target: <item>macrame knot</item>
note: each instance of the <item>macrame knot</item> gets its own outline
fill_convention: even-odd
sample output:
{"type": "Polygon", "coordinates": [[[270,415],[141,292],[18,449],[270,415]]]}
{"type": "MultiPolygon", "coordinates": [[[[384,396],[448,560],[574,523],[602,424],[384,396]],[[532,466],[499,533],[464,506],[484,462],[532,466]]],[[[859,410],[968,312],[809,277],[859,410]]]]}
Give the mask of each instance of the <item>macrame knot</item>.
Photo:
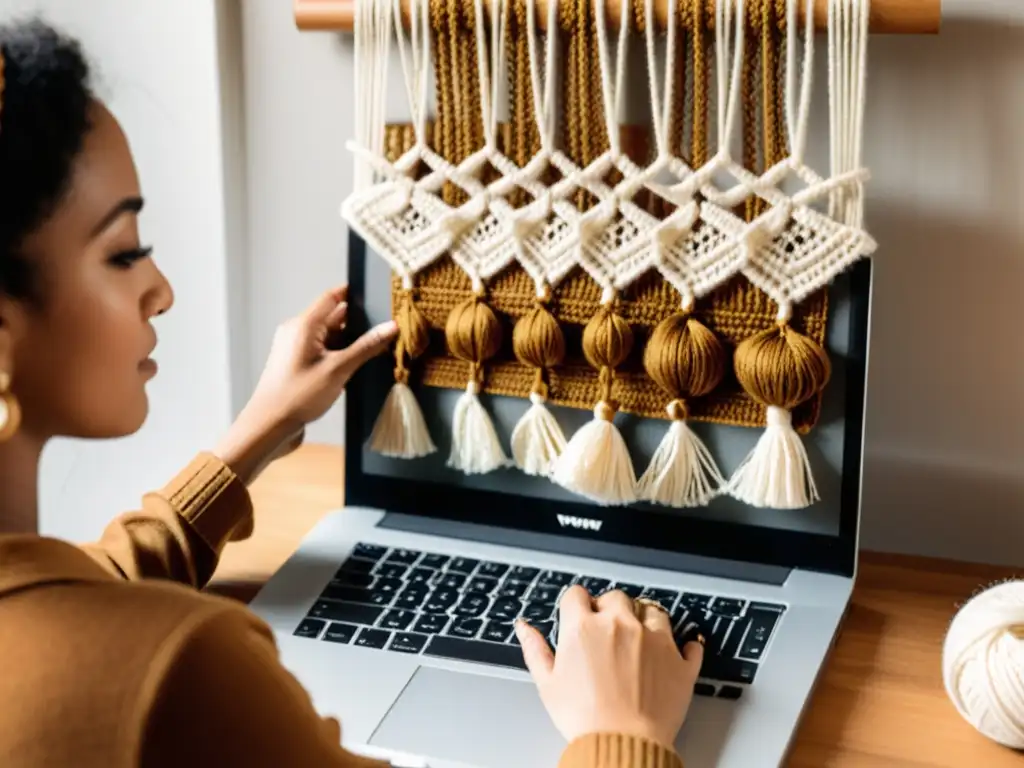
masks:
{"type": "Polygon", "coordinates": [[[822,347],[808,337],[795,331],[786,323],[758,333],[740,343],[735,352],[734,361],[735,374],[742,387],[761,404],[791,410],[823,390],[831,377],[831,362],[822,347]]]}
{"type": "Polygon", "coordinates": [[[611,304],[601,306],[585,327],[582,340],[582,348],[588,362],[595,368],[615,368],[623,363],[628,357],[632,349],[634,338],[630,325],[615,310],[611,304]]]}
{"type": "Polygon", "coordinates": [[[594,412],[595,418],[608,422],[612,422],[618,409],[614,405],[602,400],[595,405],[594,412]]]}
{"type": "Polygon", "coordinates": [[[425,316],[419,309],[413,299],[412,290],[406,290],[402,292],[400,307],[395,319],[399,327],[399,339],[405,352],[412,358],[417,358],[427,351],[429,344],[429,324],[425,316]]]}
{"type": "Polygon", "coordinates": [[[792,424],[792,415],[790,411],[774,406],[768,406],[766,410],[766,418],[767,426],[772,427],[780,427],[789,428],[792,424]]]}
{"type": "Polygon", "coordinates": [[[724,349],[714,333],[689,313],[679,312],[668,317],[656,326],[644,350],[643,364],[650,378],[675,400],[702,397],[715,389],[724,377],[726,359],[724,349]]]}
{"type": "Polygon", "coordinates": [[[523,364],[538,369],[548,369],[561,364],[564,359],[566,349],[564,335],[558,322],[544,304],[537,302],[534,307],[515,324],[513,331],[513,347],[515,355],[523,364]]]}
{"type": "Polygon", "coordinates": [[[685,421],[689,415],[688,409],[684,401],[678,399],[674,399],[668,403],[666,410],[669,417],[672,421],[685,421]]]}
{"type": "Polygon", "coordinates": [[[447,343],[453,355],[462,360],[478,366],[498,353],[501,343],[501,325],[495,313],[479,295],[473,295],[455,307],[448,316],[445,330],[447,343]]]}

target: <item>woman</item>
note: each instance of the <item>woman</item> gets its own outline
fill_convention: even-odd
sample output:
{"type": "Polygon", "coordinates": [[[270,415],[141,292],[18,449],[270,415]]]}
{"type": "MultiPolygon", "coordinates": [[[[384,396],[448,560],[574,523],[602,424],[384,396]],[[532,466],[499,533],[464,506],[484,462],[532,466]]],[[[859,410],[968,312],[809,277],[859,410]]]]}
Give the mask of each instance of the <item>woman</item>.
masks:
{"type": "MultiPolygon", "coordinates": [[[[324,414],[362,363],[387,348],[396,331],[390,323],[374,329],[346,348],[334,349],[330,340],[346,321],[345,288],[327,292],[280,329],[254,395],[219,444],[198,456],[160,491],[145,495],[140,509],[115,518],[95,544],[80,547],[21,531],[36,515],[38,462],[47,440],[56,436],[103,438],[132,434],[142,425],[148,409],[145,385],[155,374],[153,318],[171,309],[173,291],[138,238],[136,217],[143,203],[130,150],[115,118],[89,91],[87,68],[75,43],[38,22],[0,27],[0,46],[7,83],[0,88],[0,522],[0,729],[0,762],[5,768],[159,766],[378,766],[340,748],[340,724],[318,716],[308,695],[280,664],[269,628],[239,603],[202,593],[226,543],[252,534],[251,502],[246,487],[267,462],[299,442],[304,425],[324,414]]],[[[593,601],[577,586],[563,597],[557,662],[535,629],[517,628],[529,668],[549,713],[568,743],[560,765],[581,768],[667,768],[682,765],[671,746],[687,712],[701,658],[700,644],[677,651],[665,613],[613,591],[593,601]]]]}

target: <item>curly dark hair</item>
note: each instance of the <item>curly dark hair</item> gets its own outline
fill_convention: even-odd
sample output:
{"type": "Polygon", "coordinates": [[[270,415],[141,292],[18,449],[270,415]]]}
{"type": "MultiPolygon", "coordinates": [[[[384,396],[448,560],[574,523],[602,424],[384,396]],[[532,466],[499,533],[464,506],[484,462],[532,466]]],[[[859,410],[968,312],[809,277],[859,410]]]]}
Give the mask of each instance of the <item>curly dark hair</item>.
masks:
{"type": "Polygon", "coordinates": [[[5,84],[0,99],[0,292],[15,298],[32,298],[37,288],[32,260],[22,250],[24,239],[46,221],[67,192],[74,164],[90,128],[90,105],[93,100],[89,67],[78,43],[37,18],[0,25],[0,52],[3,56],[5,84]]]}

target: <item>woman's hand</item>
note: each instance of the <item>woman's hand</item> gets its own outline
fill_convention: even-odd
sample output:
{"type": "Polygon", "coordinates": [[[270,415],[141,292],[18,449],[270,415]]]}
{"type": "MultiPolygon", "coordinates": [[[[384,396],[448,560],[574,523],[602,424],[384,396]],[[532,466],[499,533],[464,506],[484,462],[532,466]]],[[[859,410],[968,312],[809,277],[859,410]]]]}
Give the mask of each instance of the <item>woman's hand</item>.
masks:
{"type": "Polygon", "coordinates": [[[300,445],[305,425],[323,416],[340,396],[352,375],[367,361],[385,350],[397,333],[397,325],[391,321],[374,327],[343,349],[330,349],[327,342],[344,328],[347,318],[347,285],[326,292],[301,314],[285,322],[277,329],[266,364],[251,398],[214,452],[246,482],[251,481],[266,464],[300,445]]]}
{"type": "Polygon", "coordinates": [[[560,600],[557,651],[555,655],[536,629],[520,621],[516,628],[525,659],[543,702],[556,727],[568,741],[594,732],[621,733],[642,737],[672,748],[689,708],[703,656],[703,646],[697,642],[687,643],[681,655],[673,637],[668,614],[656,608],[644,605],[641,621],[634,612],[634,601],[618,589],[604,594],[594,601],[580,585],[568,589],[560,600]]]}

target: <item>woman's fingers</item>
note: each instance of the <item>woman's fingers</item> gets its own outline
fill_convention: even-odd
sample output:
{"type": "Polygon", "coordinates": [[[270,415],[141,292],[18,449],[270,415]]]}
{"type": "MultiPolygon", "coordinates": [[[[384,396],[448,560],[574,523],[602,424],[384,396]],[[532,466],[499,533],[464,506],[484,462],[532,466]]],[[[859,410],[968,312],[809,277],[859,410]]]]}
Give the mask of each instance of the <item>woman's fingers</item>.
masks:
{"type": "Polygon", "coordinates": [[[640,614],[641,621],[647,629],[656,632],[662,632],[671,636],[672,632],[671,623],[669,615],[662,607],[646,603],[641,603],[642,610],[640,614]]]}
{"type": "Polygon", "coordinates": [[[515,623],[515,632],[523,652],[524,660],[531,675],[540,686],[550,673],[554,663],[554,655],[546,640],[535,627],[520,619],[515,623]]]}
{"type": "Polygon", "coordinates": [[[589,592],[581,586],[577,584],[568,588],[563,594],[559,602],[559,624],[564,625],[577,622],[585,615],[593,612],[593,606],[589,592]]]}
{"type": "Polygon", "coordinates": [[[345,284],[331,288],[320,295],[302,314],[307,323],[316,323],[325,322],[330,314],[337,308],[339,304],[347,300],[349,287],[345,284]]]}
{"type": "Polygon", "coordinates": [[[350,371],[355,371],[368,361],[388,349],[391,342],[398,333],[398,324],[392,320],[377,325],[364,333],[346,348],[332,353],[338,369],[346,369],[350,371]]]}
{"type": "Polygon", "coordinates": [[[596,607],[598,611],[602,613],[613,612],[623,614],[634,615],[634,601],[621,590],[611,590],[600,595],[596,600],[596,607]]]}
{"type": "Polygon", "coordinates": [[[342,301],[328,314],[325,320],[325,324],[328,331],[335,331],[344,328],[345,322],[347,321],[348,305],[347,301],[342,301]]]}

